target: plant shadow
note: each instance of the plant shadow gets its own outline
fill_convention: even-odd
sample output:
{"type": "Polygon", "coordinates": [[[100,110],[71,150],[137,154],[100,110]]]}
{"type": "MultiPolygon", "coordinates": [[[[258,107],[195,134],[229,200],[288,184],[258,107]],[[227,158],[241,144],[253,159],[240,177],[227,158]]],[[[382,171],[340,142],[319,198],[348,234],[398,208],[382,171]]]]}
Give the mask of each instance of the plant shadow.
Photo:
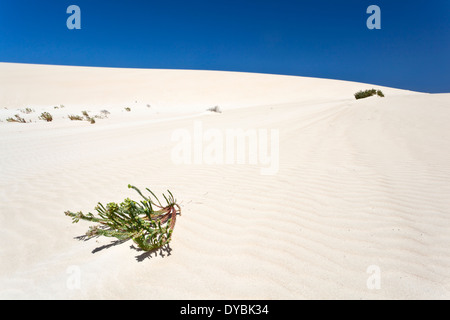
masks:
{"type": "MultiPolygon", "coordinates": [[[[158,252],[160,257],[163,258],[171,255],[172,248],[171,248],[169,243],[160,248],[149,251],[145,251],[137,247],[132,244],[130,248],[142,253],[135,257],[138,262],[142,262],[147,259],[158,258],[158,252]]],[[[116,240],[112,241],[108,244],[103,245],[96,248],[91,252],[94,254],[103,250],[108,249],[113,247],[125,243],[131,239],[126,239],[124,240],[116,240]]],[[[93,238],[98,238],[97,236],[93,237],[90,237],[86,235],[82,235],[74,238],[80,241],[87,241],[93,238]]]]}
{"type": "Polygon", "coordinates": [[[126,239],[124,240],[115,240],[113,241],[109,244],[103,245],[94,249],[92,252],[94,254],[105,249],[106,249],[119,245],[128,241],[130,239],[126,239]]]}
{"type": "Polygon", "coordinates": [[[170,248],[170,244],[167,244],[163,246],[163,247],[149,251],[145,251],[132,245],[129,247],[139,252],[143,252],[143,253],[135,257],[138,262],[142,262],[147,259],[157,258],[158,256],[158,251],[161,258],[164,258],[171,255],[172,248],[170,248]],[[154,258],[153,256],[154,253],[154,258]]]}

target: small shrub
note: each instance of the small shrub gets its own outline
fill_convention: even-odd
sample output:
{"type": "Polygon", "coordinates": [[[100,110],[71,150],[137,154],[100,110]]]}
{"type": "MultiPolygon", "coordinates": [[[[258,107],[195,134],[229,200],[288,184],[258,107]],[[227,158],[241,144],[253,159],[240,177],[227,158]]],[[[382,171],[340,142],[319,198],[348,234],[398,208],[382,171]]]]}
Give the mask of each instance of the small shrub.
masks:
{"type": "Polygon", "coordinates": [[[50,122],[54,119],[53,118],[51,114],[47,112],[43,112],[39,117],[40,120],[44,120],[48,122],[50,122]]]}
{"type": "Polygon", "coordinates": [[[93,116],[92,118],[88,113],[87,111],[82,111],[82,113],[87,121],[88,121],[92,124],[95,124],[95,120],[93,116]]]}
{"type": "Polygon", "coordinates": [[[16,116],[15,114],[15,118],[11,118],[11,117],[6,119],[7,122],[13,122],[22,123],[26,123],[26,120],[21,117],[17,114],[16,116]]]}
{"type": "Polygon", "coordinates": [[[111,113],[109,111],[105,110],[101,110],[100,113],[100,115],[95,115],[94,118],[100,119],[104,119],[109,117],[107,116],[111,113]]]}
{"type": "Polygon", "coordinates": [[[375,89],[371,89],[371,90],[360,91],[355,94],[355,98],[357,99],[361,99],[372,96],[376,94],[376,90],[375,89]]]}
{"type": "Polygon", "coordinates": [[[114,237],[120,240],[125,240],[132,239],[138,246],[142,250],[149,251],[157,249],[162,247],[170,242],[176,221],[177,214],[181,214],[181,210],[173,196],[168,190],[170,196],[163,195],[167,205],[162,205],[153,192],[147,189],[151,193],[148,197],[144,196],[138,188],[128,185],[128,188],[134,189],[144,199],[139,202],[136,202],[128,198],[119,204],[112,202],[107,204],[105,208],[100,202],[94,209],[98,212],[98,216],[94,216],[91,212],[85,215],[81,212],[74,213],[69,211],[64,212],[66,215],[72,218],[73,223],[77,223],[80,219],[91,222],[99,223],[99,225],[91,226],[85,235],[90,238],[101,236],[114,237]]]}
{"type": "Polygon", "coordinates": [[[218,106],[214,106],[216,107],[212,107],[208,109],[206,110],[212,112],[220,113],[222,112],[218,106]]]}
{"type": "Polygon", "coordinates": [[[124,109],[128,112],[132,111],[131,110],[131,108],[127,107],[125,108],[124,109]]]}
{"type": "Polygon", "coordinates": [[[92,124],[96,123],[94,117],[90,117],[87,111],[82,111],[82,113],[84,116],[84,118],[78,115],[70,115],[68,116],[70,120],[75,120],[80,121],[84,120],[88,121],[92,124]]]}
{"type": "Polygon", "coordinates": [[[75,121],[73,120],[80,121],[84,119],[80,116],[78,115],[69,115],[68,118],[73,121],[75,121]]]}
{"type": "Polygon", "coordinates": [[[360,91],[354,94],[355,98],[357,99],[361,99],[369,97],[375,95],[377,95],[381,97],[384,97],[384,95],[380,90],[370,89],[371,90],[360,91]]]}
{"type": "Polygon", "coordinates": [[[23,113],[29,114],[33,112],[34,112],[34,110],[28,107],[24,109],[19,110],[23,113]]]}
{"type": "Polygon", "coordinates": [[[107,110],[101,110],[100,113],[104,116],[106,117],[111,113],[107,110]]]}

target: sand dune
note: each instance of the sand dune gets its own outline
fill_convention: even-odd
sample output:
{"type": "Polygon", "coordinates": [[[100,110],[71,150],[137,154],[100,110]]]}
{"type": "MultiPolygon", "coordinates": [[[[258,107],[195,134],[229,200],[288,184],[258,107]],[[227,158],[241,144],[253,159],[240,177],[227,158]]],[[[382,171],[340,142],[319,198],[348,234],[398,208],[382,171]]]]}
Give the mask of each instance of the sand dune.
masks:
{"type": "Polygon", "coordinates": [[[450,139],[450,94],[432,95],[345,81],[229,72],[90,68],[10,64],[0,65],[0,157],[0,297],[4,299],[141,298],[152,299],[450,299],[450,139]],[[76,240],[89,228],[87,223],[72,224],[64,210],[92,212],[97,202],[121,201],[126,197],[136,198],[135,192],[126,188],[129,183],[161,193],[170,189],[183,207],[168,251],[159,251],[150,255],[134,249],[132,241],[114,245],[113,239],[76,240]],[[262,163],[225,164],[175,164],[173,160],[173,133],[180,128],[193,136],[197,124],[207,131],[225,135],[228,129],[259,130],[279,130],[278,171],[272,175],[261,175],[262,163]],[[93,115],[106,108],[111,114],[92,125],[85,121],[70,121],[66,116],[86,110],[93,115]],[[382,90],[386,96],[355,100],[353,93],[374,87],[382,90]],[[31,123],[7,123],[6,118],[18,113],[31,123]],[[54,114],[54,121],[48,123],[37,119],[42,110],[54,114]],[[216,104],[223,110],[219,113],[204,112],[216,104]],[[27,107],[36,110],[28,115],[19,111],[27,107]]]}

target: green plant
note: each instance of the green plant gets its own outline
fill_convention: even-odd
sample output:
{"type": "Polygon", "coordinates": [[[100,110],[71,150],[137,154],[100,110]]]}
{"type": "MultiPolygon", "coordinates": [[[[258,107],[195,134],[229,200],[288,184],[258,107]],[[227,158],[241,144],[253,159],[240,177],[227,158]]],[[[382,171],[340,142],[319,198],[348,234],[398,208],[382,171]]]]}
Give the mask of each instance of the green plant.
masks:
{"type": "Polygon", "coordinates": [[[361,99],[369,97],[377,94],[378,96],[383,97],[384,97],[384,95],[381,90],[369,89],[371,90],[360,91],[354,94],[355,98],[357,99],[361,99]]]}
{"type": "Polygon", "coordinates": [[[12,118],[10,117],[6,119],[7,122],[11,122],[26,123],[26,120],[21,117],[17,114],[16,116],[15,114],[15,118],[12,118]]]}
{"type": "Polygon", "coordinates": [[[20,111],[24,113],[29,114],[33,112],[34,112],[34,110],[28,107],[24,109],[20,109],[20,111]]]}
{"type": "Polygon", "coordinates": [[[80,121],[84,119],[80,116],[78,115],[77,115],[70,115],[67,117],[71,120],[73,120],[80,121]]]}
{"type": "Polygon", "coordinates": [[[40,120],[44,120],[48,122],[50,122],[54,119],[53,118],[51,114],[47,112],[43,112],[39,117],[40,120]]]}
{"type": "Polygon", "coordinates": [[[127,107],[125,108],[124,109],[128,112],[132,111],[131,110],[131,108],[127,107]]]}
{"type": "Polygon", "coordinates": [[[81,212],[74,213],[69,211],[64,212],[66,215],[71,217],[74,223],[80,222],[79,219],[97,223],[100,225],[91,226],[85,235],[90,238],[98,236],[114,237],[120,240],[125,240],[132,239],[140,249],[147,251],[158,249],[170,242],[173,231],[176,221],[177,214],[181,214],[181,210],[170,190],[168,198],[163,194],[167,204],[163,206],[159,200],[152,191],[147,188],[146,189],[151,195],[148,197],[144,196],[139,189],[134,186],[128,185],[128,188],[134,189],[144,199],[138,203],[128,198],[119,204],[113,202],[109,203],[105,207],[100,203],[94,208],[98,213],[98,217],[89,212],[86,216],[81,212]]]}
{"type": "Polygon", "coordinates": [[[90,122],[91,124],[95,124],[95,120],[93,116],[92,118],[88,113],[87,111],[82,111],[82,113],[85,118],[85,120],[90,122]]]}

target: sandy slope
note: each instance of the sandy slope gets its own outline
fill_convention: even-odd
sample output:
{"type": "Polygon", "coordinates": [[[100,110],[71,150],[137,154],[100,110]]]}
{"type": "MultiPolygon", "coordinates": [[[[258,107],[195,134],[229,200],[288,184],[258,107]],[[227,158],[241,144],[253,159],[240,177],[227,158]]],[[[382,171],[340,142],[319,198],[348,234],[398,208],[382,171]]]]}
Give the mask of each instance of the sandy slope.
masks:
{"type": "Polygon", "coordinates": [[[418,298],[450,298],[450,139],[450,94],[431,95],[343,81],[225,72],[111,69],[0,64],[0,297],[9,299],[24,298],[270,299],[349,298],[377,299],[418,298]],[[71,224],[64,210],[92,211],[97,202],[121,201],[128,196],[138,199],[127,184],[150,188],[160,194],[169,188],[181,203],[183,212],[177,221],[170,252],[159,252],[149,255],[132,248],[132,241],[112,246],[111,239],[81,241],[74,239],[87,231],[88,223],[71,224]],[[230,128],[279,130],[279,171],[273,175],[261,175],[261,164],[175,164],[171,155],[176,144],[171,138],[174,131],[181,128],[192,134],[199,122],[204,129],[224,133],[230,128]],[[66,116],[86,110],[96,115],[102,108],[111,111],[109,119],[98,119],[96,124],[69,121],[66,116]],[[353,92],[373,87],[381,88],[387,97],[354,101],[353,92]],[[368,289],[369,266],[376,266],[381,272],[379,289],[368,289]],[[5,118],[18,113],[33,123],[6,123],[5,118]],[[52,123],[37,120],[38,113],[45,110],[55,115],[52,123]],[[224,113],[206,113],[204,109],[218,104],[224,113]],[[27,115],[17,110],[30,106],[36,112],[27,115]],[[79,287],[73,285],[73,279],[80,279],[79,287]],[[128,105],[132,112],[123,111],[128,105]]]}

